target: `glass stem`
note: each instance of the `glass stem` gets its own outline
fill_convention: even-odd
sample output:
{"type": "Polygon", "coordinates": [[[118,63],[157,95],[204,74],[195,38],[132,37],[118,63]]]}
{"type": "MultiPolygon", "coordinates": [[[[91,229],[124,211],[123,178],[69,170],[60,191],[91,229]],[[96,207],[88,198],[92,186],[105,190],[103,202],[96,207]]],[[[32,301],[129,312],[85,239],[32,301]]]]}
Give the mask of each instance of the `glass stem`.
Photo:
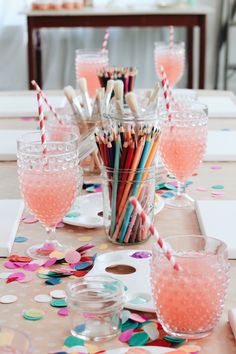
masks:
{"type": "Polygon", "coordinates": [[[53,243],[57,240],[55,238],[55,234],[56,228],[54,227],[46,227],[46,232],[47,236],[46,243],[53,243]]]}
{"type": "Polygon", "coordinates": [[[186,187],[186,183],[184,182],[182,182],[178,181],[177,184],[177,197],[180,198],[185,194],[186,187]]]}

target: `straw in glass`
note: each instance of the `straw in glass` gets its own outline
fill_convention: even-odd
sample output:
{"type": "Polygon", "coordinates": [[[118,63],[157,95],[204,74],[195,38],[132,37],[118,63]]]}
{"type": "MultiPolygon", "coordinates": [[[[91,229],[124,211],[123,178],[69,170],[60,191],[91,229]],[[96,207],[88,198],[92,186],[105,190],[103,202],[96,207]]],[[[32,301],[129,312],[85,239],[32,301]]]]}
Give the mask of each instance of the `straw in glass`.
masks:
{"type": "Polygon", "coordinates": [[[102,44],[102,50],[103,52],[107,50],[107,48],[109,37],[110,34],[108,28],[105,33],[104,38],[102,44]]]}
{"type": "Polygon", "coordinates": [[[160,66],[161,76],[161,82],[163,90],[165,102],[166,103],[166,107],[168,114],[168,120],[171,121],[172,117],[171,110],[169,94],[167,84],[167,76],[164,70],[163,66],[160,66]]]}
{"type": "Polygon", "coordinates": [[[42,106],[42,94],[43,93],[39,92],[37,94],[38,109],[39,119],[40,131],[41,135],[42,151],[44,157],[46,156],[47,152],[47,145],[46,136],[45,125],[44,114],[42,106]]]}
{"type": "Polygon", "coordinates": [[[171,253],[169,245],[160,237],[158,232],[152,223],[149,217],[144,211],[142,207],[138,201],[135,197],[131,197],[129,200],[132,205],[139,215],[142,221],[148,228],[151,234],[156,240],[159,246],[162,250],[165,256],[171,264],[172,265],[174,270],[179,271],[180,267],[176,261],[175,257],[171,253]]]}

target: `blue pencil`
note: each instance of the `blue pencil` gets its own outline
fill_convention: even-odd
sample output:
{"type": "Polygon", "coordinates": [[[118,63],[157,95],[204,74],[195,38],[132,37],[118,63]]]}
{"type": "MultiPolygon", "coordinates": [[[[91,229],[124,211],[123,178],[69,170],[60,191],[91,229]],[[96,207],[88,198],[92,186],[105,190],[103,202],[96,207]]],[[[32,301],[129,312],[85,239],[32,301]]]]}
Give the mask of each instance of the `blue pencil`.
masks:
{"type": "MultiPolygon", "coordinates": [[[[136,175],[132,191],[131,196],[135,196],[137,194],[140,182],[142,178],[143,170],[145,166],[148,156],[151,145],[151,141],[149,136],[145,143],[144,149],[142,155],[138,168],[139,172],[136,175]]],[[[129,225],[129,221],[133,210],[133,207],[131,203],[129,203],[124,217],[124,221],[120,233],[119,242],[123,242],[129,225]]]]}
{"type": "Polygon", "coordinates": [[[119,133],[117,138],[115,146],[116,146],[115,153],[114,169],[113,178],[112,198],[111,213],[111,221],[110,236],[112,236],[115,230],[116,224],[116,211],[117,197],[118,185],[119,167],[120,157],[120,153],[121,141],[119,133]]]}

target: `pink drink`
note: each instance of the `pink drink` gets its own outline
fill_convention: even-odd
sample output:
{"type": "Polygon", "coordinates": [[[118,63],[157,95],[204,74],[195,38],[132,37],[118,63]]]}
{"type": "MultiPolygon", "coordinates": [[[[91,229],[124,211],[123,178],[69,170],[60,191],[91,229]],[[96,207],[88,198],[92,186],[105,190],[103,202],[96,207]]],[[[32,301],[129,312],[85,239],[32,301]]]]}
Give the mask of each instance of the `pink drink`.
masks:
{"type": "Polygon", "coordinates": [[[100,88],[101,86],[97,75],[99,70],[103,68],[108,66],[108,55],[107,51],[103,52],[101,51],[93,52],[89,52],[80,50],[76,50],[76,80],[78,81],[81,77],[85,77],[87,79],[88,89],[89,93],[91,97],[94,97],[96,93],[96,89],[100,88]]]}
{"type": "Polygon", "coordinates": [[[21,191],[28,207],[33,214],[47,227],[54,227],[62,218],[70,208],[75,198],[77,189],[77,169],[70,170],[68,169],[64,171],[61,169],[58,171],[51,171],[27,170],[22,171],[20,178],[21,191]]]}
{"type": "Polygon", "coordinates": [[[198,167],[203,157],[205,150],[206,144],[207,132],[206,125],[185,126],[182,123],[182,126],[174,126],[166,125],[162,127],[162,131],[160,145],[160,150],[161,156],[165,165],[169,172],[175,176],[178,181],[183,182],[187,180],[198,167]]]}
{"type": "Polygon", "coordinates": [[[163,66],[165,72],[169,81],[171,87],[173,87],[178,83],[182,76],[184,71],[185,55],[185,53],[184,46],[176,45],[172,48],[163,45],[162,46],[156,45],[154,52],[154,56],[156,72],[160,79],[161,75],[160,67],[163,66]]]}
{"type": "Polygon", "coordinates": [[[173,270],[165,256],[160,254],[153,257],[151,268],[152,288],[154,303],[158,318],[168,333],[186,338],[195,338],[204,336],[210,333],[218,321],[222,313],[227,286],[228,278],[228,267],[227,263],[223,258],[219,259],[218,255],[195,252],[185,252],[185,257],[177,257],[177,261],[182,269],[178,271],[173,270]]]}

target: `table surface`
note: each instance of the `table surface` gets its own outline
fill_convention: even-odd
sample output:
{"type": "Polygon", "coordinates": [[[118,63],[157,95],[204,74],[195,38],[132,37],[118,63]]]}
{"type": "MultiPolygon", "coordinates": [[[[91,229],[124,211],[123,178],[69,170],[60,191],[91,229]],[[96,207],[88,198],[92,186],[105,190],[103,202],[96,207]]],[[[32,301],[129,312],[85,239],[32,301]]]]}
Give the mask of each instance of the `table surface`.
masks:
{"type": "MultiPolygon", "coordinates": [[[[15,283],[6,284],[4,280],[0,279],[0,294],[15,294],[19,297],[17,302],[9,305],[0,304],[0,324],[10,326],[27,332],[33,340],[34,353],[46,354],[51,350],[59,350],[63,344],[63,339],[69,335],[70,323],[70,317],[61,317],[56,314],[57,310],[49,305],[36,303],[32,298],[38,294],[45,294],[52,290],[45,286],[43,279],[38,279],[35,274],[35,279],[30,283],[23,284],[15,283]],[[42,320],[33,322],[22,318],[22,311],[33,307],[44,310],[46,314],[42,320]]],[[[221,170],[211,170],[213,163],[205,162],[200,167],[197,176],[192,177],[193,183],[189,188],[189,193],[193,198],[202,199],[211,199],[210,186],[217,184],[225,185],[225,199],[236,199],[236,185],[235,181],[236,169],[236,162],[216,163],[222,166],[221,170]],[[207,192],[199,192],[195,189],[200,185],[208,188],[207,192]]],[[[236,261],[231,261],[231,279],[224,312],[219,323],[210,337],[192,343],[202,346],[202,354],[232,354],[236,353],[235,339],[227,322],[227,311],[236,306],[236,261]]],[[[197,218],[194,210],[177,210],[164,208],[156,219],[157,227],[162,235],[200,234],[197,218]]],[[[78,241],[78,237],[85,236],[91,237],[91,243],[95,245],[98,254],[104,252],[99,249],[99,245],[106,243],[108,247],[105,252],[123,249],[123,246],[116,246],[108,242],[102,229],[94,230],[65,226],[57,231],[57,239],[75,248],[85,243],[78,241]]],[[[18,188],[16,162],[0,162],[0,199],[11,199],[20,197],[18,188]]],[[[17,235],[26,235],[30,238],[26,243],[20,244],[14,243],[13,253],[21,255],[25,253],[26,247],[39,241],[43,241],[45,234],[39,223],[29,225],[21,223],[17,235]]],[[[36,122],[32,120],[28,122],[18,119],[2,119],[0,121],[0,129],[14,128],[25,129],[34,127],[36,122]]],[[[215,129],[228,128],[236,130],[236,119],[209,119],[209,129],[215,129]]],[[[117,339],[113,341],[96,345],[100,349],[110,349],[124,346],[117,339]]],[[[149,249],[151,245],[151,239],[147,243],[131,248],[140,249],[149,249]]],[[[65,289],[68,279],[64,279],[62,283],[52,289],[65,289]]],[[[199,95],[209,94],[221,96],[221,92],[200,92],[199,95]]],[[[0,273],[6,271],[3,265],[4,260],[0,260],[0,273]]],[[[85,181],[91,180],[98,177],[90,176],[85,176],[85,181]]]]}
{"type": "Polygon", "coordinates": [[[67,10],[46,10],[48,11],[33,10],[28,8],[24,9],[21,13],[29,16],[100,16],[107,15],[105,16],[114,15],[171,15],[206,15],[210,14],[214,12],[214,8],[207,5],[199,5],[195,7],[190,6],[186,5],[179,5],[177,6],[164,7],[152,6],[146,6],[108,7],[104,8],[100,7],[85,7],[81,9],[67,10]]]}

